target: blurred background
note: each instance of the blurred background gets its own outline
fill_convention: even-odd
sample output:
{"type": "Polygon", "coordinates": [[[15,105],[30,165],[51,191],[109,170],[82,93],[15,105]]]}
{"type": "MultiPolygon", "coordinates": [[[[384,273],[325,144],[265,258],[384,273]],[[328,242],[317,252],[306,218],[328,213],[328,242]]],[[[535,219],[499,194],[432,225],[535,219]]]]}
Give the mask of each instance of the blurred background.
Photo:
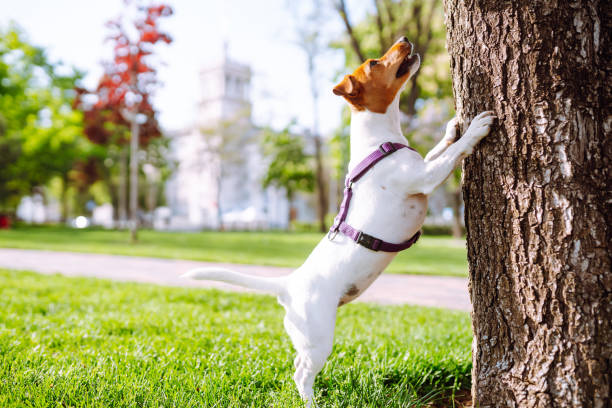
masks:
{"type": "MultiPolygon", "coordinates": [[[[299,266],[325,234],[338,210],[349,157],[349,110],[344,100],[331,92],[334,85],[368,58],[379,58],[401,35],[409,38],[424,61],[401,97],[402,126],[409,143],[423,155],[440,139],[454,111],[441,0],[160,0],[3,0],[0,15],[0,378],[0,406],[284,406],[303,407],[292,380],[293,352],[279,318],[281,306],[272,297],[194,288],[210,286],[209,282],[178,279],[179,273],[212,263],[263,276],[281,276],[299,266]]],[[[408,251],[401,251],[362,300],[371,304],[350,304],[340,308],[332,361],[319,377],[321,396],[329,406],[457,406],[470,400],[471,344],[466,252],[458,171],[431,196],[424,236],[408,251]]]]}
{"type": "MultiPolygon", "coordinates": [[[[442,135],[446,123],[454,113],[441,0],[314,0],[295,2],[282,0],[250,1],[137,1],[24,0],[4,3],[0,24],[0,228],[8,229],[25,224],[57,225],[72,228],[130,229],[136,242],[138,229],[184,231],[217,230],[254,230],[327,231],[341,200],[349,148],[349,111],[343,99],[332,94],[333,85],[367,58],[378,58],[399,37],[406,34],[423,58],[422,66],[401,97],[402,125],[409,143],[424,155],[442,135]]],[[[463,235],[459,170],[431,198],[425,232],[463,235]]]]}

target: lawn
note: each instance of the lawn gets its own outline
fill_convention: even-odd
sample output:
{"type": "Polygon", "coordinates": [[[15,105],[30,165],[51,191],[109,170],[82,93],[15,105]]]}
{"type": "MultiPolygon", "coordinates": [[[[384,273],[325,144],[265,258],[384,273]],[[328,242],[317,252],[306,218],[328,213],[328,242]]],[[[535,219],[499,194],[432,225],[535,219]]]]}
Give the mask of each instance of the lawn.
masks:
{"type": "MultiPolygon", "coordinates": [[[[291,267],[298,267],[304,261],[323,235],[319,233],[252,232],[216,232],[212,231],[192,233],[166,232],[144,230],[139,233],[140,243],[133,245],[129,243],[129,233],[125,231],[97,230],[79,230],[61,227],[21,227],[10,230],[0,230],[0,247],[103,253],[138,256],[184,259],[203,261],[236,263],[291,267]]],[[[443,236],[423,236],[413,247],[400,253],[387,269],[387,273],[439,275],[466,277],[468,268],[466,257],[465,241],[443,236]]]]}
{"type": "MultiPolygon", "coordinates": [[[[0,270],[0,407],[302,407],[292,380],[292,347],[282,327],[282,308],[270,296],[230,293],[204,289],[171,288],[151,285],[0,270]]],[[[316,383],[318,403],[325,407],[417,407],[432,401],[448,401],[454,390],[469,389],[471,364],[470,353],[471,333],[468,313],[421,307],[350,304],[339,309],[334,350],[316,383]]]]}

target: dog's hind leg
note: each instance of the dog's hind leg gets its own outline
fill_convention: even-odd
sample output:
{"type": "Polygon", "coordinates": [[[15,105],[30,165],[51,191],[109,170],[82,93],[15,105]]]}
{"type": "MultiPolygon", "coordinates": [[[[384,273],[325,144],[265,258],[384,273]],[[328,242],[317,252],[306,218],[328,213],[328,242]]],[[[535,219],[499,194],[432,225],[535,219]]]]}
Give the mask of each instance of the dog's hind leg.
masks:
{"type": "Polygon", "coordinates": [[[317,406],[314,397],[314,382],[317,375],[322,369],[332,349],[333,337],[330,335],[330,341],[326,344],[322,344],[314,348],[302,350],[300,356],[301,356],[300,363],[295,374],[294,379],[303,399],[305,400],[308,407],[312,407],[317,406]]]}
{"type": "Polygon", "coordinates": [[[313,386],[316,375],[320,372],[332,350],[336,315],[336,307],[331,307],[323,310],[319,307],[311,311],[306,307],[306,313],[299,314],[289,308],[285,317],[284,324],[297,352],[294,362],[296,368],[294,379],[299,392],[307,407],[315,407],[313,386]]]}
{"type": "Polygon", "coordinates": [[[297,370],[298,367],[300,366],[301,358],[300,354],[297,354],[294,360],[294,368],[297,370]]]}

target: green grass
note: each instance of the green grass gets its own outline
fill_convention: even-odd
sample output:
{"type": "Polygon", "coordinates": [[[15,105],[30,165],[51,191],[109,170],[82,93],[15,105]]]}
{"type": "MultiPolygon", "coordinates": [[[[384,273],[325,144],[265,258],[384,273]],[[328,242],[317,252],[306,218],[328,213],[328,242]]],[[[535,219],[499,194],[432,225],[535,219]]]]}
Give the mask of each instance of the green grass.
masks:
{"type": "MultiPolygon", "coordinates": [[[[80,230],[58,227],[22,227],[9,230],[0,230],[0,247],[103,253],[125,255],[197,260],[202,261],[253,264],[289,267],[299,267],[323,236],[319,233],[251,232],[212,232],[185,233],[144,230],[139,233],[140,242],[134,245],[129,244],[129,233],[125,231],[93,230],[80,230]]],[[[466,277],[468,268],[466,257],[465,241],[449,237],[423,236],[414,247],[400,253],[387,269],[387,273],[439,275],[466,277]]]]}
{"type": "MultiPolygon", "coordinates": [[[[302,407],[292,380],[293,349],[282,327],[283,309],[269,296],[228,293],[203,289],[171,288],[151,285],[0,270],[0,407],[302,407]]],[[[350,304],[339,309],[334,350],[316,383],[318,403],[323,407],[417,407],[432,401],[448,401],[453,390],[470,388],[470,354],[471,331],[468,313],[421,307],[350,304]]]]}

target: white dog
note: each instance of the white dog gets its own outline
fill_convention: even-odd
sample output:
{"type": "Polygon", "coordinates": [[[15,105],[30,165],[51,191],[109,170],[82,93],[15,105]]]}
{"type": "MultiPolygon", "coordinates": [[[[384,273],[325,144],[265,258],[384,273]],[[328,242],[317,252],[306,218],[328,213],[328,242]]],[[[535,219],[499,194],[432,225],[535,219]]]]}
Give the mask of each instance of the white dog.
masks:
{"type": "Polygon", "coordinates": [[[465,134],[456,142],[456,120],[449,121],[444,138],[424,159],[406,145],[400,126],[399,97],[407,81],[420,67],[420,56],[413,53],[413,45],[404,36],[380,59],[367,61],[340,82],[333,91],[347,100],[352,110],[350,143],[351,155],[345,199],[335,223],[327,237],[323,238],[301,267],[288,276],[277,278],[264,278],[245,275],[227,270],[206,268],[193,270],[182,276],[198,279],[218,280],[275,294],[286,311],[284,325],[297,352],[294,379],[300,394],[308,406],[315,405],[313,387],[315,377],[323,367],[332,349],[337,308],[359,296],[374,281],[393,259],[399,250],[407,248],[417,239],[427,211],[427,196],[448,177],[461,159],[472,152],[473,147],[487,134],[494,119],[493,112],[483,112],[473,120],[465,134]]]}

